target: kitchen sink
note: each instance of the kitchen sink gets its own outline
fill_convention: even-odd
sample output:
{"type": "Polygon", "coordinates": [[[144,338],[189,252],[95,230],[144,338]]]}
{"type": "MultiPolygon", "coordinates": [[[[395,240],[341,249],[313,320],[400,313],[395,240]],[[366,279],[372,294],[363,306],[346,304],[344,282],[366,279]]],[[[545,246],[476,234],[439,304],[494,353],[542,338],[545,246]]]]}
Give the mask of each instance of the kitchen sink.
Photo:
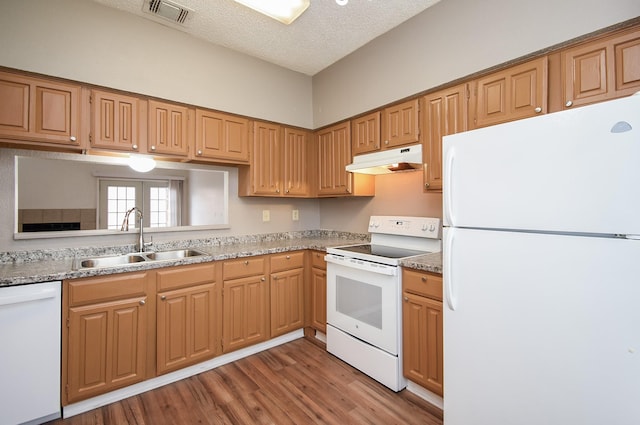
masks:
{"type": "Polygon", "coordinates": [[[127,255],[122,255],[107,257],[101,257],[82,260],[80,262],[80,268],[88,268],[109,267],[137,263],[146,261],[146,258],[141,255],[137,254],[125,254],[127,255]]]}
{"type": "Polygon", "coordinates": [[[130,265],[142,262],[151,262],[167,260],[176,260],[185,258],[203,256],[208,254],[201,251],[193,249],[180,249],[154,252],[144,252],[121,255],[114,256],[98,257],[80,260],[75,261],[76,269],[110,267],[130,265]]]}
{"type": "Polygon", "coordinates": [[[179,250],[164,251],[156,252],[152,252],[145,254],[148,259],[152,261],[156,261],[178,259],[184,258],[201,256],[206,254],[200,251],[192,249],[183,249],[179,250]]]}

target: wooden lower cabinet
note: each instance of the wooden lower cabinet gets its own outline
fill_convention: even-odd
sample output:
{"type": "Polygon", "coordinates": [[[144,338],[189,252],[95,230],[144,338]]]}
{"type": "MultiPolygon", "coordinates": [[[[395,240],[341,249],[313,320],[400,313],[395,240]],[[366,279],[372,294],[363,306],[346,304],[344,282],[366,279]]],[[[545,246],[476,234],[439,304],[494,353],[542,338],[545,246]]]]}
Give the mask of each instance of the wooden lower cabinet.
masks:
{"type": "Polygon", "coordinates": [[[326,333],[326,263],[324,259],[324,252],[311,251],[312,260],[310,290],[311,303],[310,304],[310,326],[316,330],[326,333]]]}
{"type": "Polygon", "coordinates": [[[271,270],[270,281],[270,311],[271,337],[279,336],[303,327],[304,323],[304,251],[274,255],[270,259],[271,270]]]}
{"type": "Polygon", "coordinates": [[[251,257],[247,259],[226,261],[223,266],[223,352],[226,353],[267,340],[269,329],[268,325],[269,287],[266,282],[265,261],[264,257],[251,257]]]}
{"type": "Polygon", "coordinates": [[[63,319],[66,326],[63,326],[63,388],[62,401],[63,405],[91,397],[139,382],[146,378],[147,367],[146,360],[148,341],[148,290],[149,278],[146,272],[121,274],[115,277],[111,276],[65,281],[63,292],[63,319]]]}
{"type": "Polygon", "coordinates": [[[220,353],[221,306],[219,299],[219,285],[216,281],[216,264],[207,263],[202,265],[186,266],[158,271],[157,276],[158,293],[157,298],[157,352],[157,374],[167,373],[211,358],[220,353]]]}
{"type": "Polygon", "coordinates": [[[438,275],[403,269],[403,374],[408,379],[439,395],[443,395],[443,316],[442,293],[442,278],[438,275]]]}

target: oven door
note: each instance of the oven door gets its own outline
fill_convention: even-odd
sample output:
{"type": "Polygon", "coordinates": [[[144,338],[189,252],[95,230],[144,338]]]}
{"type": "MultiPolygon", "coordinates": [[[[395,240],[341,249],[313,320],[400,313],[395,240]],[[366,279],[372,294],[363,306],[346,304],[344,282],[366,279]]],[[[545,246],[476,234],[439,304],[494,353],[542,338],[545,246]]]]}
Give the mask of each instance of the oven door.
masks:
{"type": "Polygon", "coordinates": [[[329,254],[325,258],[327,262],[327,323],[355,337],[394,355],[399,354],[400,304],[401,293],[399,268],[395,266],[390,266],[342,257],[329,254]]]}

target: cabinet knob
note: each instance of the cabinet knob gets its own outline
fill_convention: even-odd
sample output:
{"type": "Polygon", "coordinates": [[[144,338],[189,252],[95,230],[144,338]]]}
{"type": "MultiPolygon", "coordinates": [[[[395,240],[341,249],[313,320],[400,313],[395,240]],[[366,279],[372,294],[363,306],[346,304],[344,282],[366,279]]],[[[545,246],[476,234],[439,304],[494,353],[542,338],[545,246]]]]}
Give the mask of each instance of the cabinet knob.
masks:
{"type": "Polygon", "coordinates": [[[284,257],[288,260],[291,258],[290,255],[286,255],[288,256],[284,257]]]}
{"type": "Polygon", "coordinates": [[[288,189],[284,192],[288,194],[289,192],[290,194],[290,190],[288,189]]]}
{"type": "Polygon", "coordinates": [[[198,150],[197,153],[198,156],[201,156],[203,154],[202,150],[198,150]]]}
{"type": "Polygon", "coordinates": [[[573,104],[574,103],[570,100],[566,102],[565,105],[567,107],[571,107],[573,104]]]}
{"type": "Polygon", "coordinates": [[[144,300],[140,300],[139,303],[142,307],[143,306],[146,304],[146,301],[144,300]]]}
{"type": "Polygon", "coordinates": [[[384,144],[387,145],[389,145],[389,141],[387,140],[385,140],[384,144]]]}
{"type": "Polygon", "coordinates": [[[263,282],[266,280],[265,277],[262,277],[261,280],[263,282]]]}
{"type": "Polygon", "coordinates": [[[159,298],[163,301],[167,300],[166,299],[166,296],[164,295],[163,295],[159,298]]]}
{"type": "Polygon", "coordinates": [[[406,303],[407,302],[409,301],[408,297],[404,296],[406,297],[403,297],[403,299],[406,303]]]}
{"type": "Polygon", "coordinates": [[[137,144],[133,144],[132,146],[132,150],[138,150],[138,146],[137,144]]]}
{"type": "Polygon", "coordinates": [[[426,282],[427,280],[427,278],[423,276],[424,277],[421,277],[422,282],[426,282]]]}
{"type": "Polygon", "coordinates": [[[536,107],[534,110],[535,113],[540,113],[542,112],[542,108],[540,107],[536,107]]]}
{"type": "Polygon", "coordinates": [[[153,145],[149,148],[153,151],[157,150],[156,149],[155,145],[153,145]]]}
{"type": "Polygon", "coordinates": [[[275,192],[277,193],[280,193],[280,190],[278,189],[277,188],[275,192]]]}
{"type": "Polygon", "coordinates": [[[249,263],[248,259],[247,261],[246,259],[244,262],[245,265],[248,265],[249,263]]]}
{"type": "Polygon", "coordinates": [[[75,141],[78,139],[74,136],[70,136],[70,141],[76,142],[75,141]]]}
{"type": "Polygon", "coordinates": [[[430,186],[430,183],[429,182],[425,182],[424,185],[424,186],[427,190],[430,186]]]}

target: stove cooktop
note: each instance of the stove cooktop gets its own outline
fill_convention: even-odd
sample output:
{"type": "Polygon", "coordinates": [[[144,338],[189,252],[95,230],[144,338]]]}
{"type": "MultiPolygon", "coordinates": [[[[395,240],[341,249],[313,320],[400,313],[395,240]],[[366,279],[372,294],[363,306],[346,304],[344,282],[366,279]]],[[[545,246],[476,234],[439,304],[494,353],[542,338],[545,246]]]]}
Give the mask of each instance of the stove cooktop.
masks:
{"type": "Polygon", "coordinates": [[[398,247],[394,247],[381,245],[364,244],[362,245],[342,246],[334,249],[334,251],[346,251],[350,253],[361,254],[369,256],[374,256],[395,259],[402,259],[402,258],[420,255],[428,253],[427,251],[412,250],[398,247]]]}

